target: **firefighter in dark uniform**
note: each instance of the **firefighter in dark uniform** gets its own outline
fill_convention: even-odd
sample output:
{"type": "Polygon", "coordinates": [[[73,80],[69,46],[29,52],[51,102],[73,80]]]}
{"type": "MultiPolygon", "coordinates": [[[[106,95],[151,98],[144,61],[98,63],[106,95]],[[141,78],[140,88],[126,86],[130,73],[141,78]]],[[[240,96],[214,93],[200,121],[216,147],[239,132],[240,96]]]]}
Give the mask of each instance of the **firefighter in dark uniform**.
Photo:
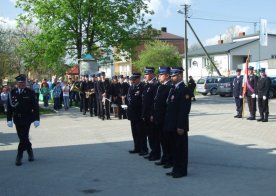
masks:
{"type": "Polygon", "coordinates": [[[159,160],[160,158],[161,151],[159,149],[155,148],[155,145],[157,141],[156,134],[156,127],[152,119],[150,118],[153,116],[154,106],[154,98],[156,94],[157,89],[159,85],[159,83],[156,78],[155,75],[155,69],[152,67],[145,67],[144,70],[144,74],[145,82],[143,90],[142,99],[142,116],[144,123],[145,130],[142,131],[142,134],[146,134],[148,138],[148,140],[151,151],[145,158],[146,158],[151,161],[159,160]]]}
{"type": "Polygon", "coordinates": [[[111,103],[110,96],[110,87],[111,85],[109,79],[105,78],[105,72],[101,72],[101,81],[100,86],[101,84],[100,92],[102,95],[102,101],[103,105],[102,109],[103,113],[102,120],[104,120],[106,115],[107,120],[111,120],[110,115],[110,101],[111,103]]]}
{"type": "Polygon", "coordinates": [[[158,87],[155,98],[154,99],[154,112],[152,118],[153,122],[154,122],[156,127],[155,136],[156,140],[155,147],[157,152],[162,150],[162,156],[160,160],[161,161],[154,163],[157,165],[164,165],[163,168],[168,168],[172,167],[172,144],[170,144],[170,140],[167,139],[170,137],[164,134],[169,132],[164,132],[164,125],[166,110],[167,105],[166,101],[171,88],[173,87],[172,83],[170,80],[170,68],[165,66],[161,66],[163,67],[159,67],[159,82],[162,84],[158,86],[158,87]]]}
{"type": "Polygon", "coordinates": [[[113,110],[116,118],[117,116],[120,119],[122,119],[122,107],[121,109],[122,101],[122,93],[121,95],[122,84],[118,82],[118,78],[117,76],[113,76],[112,78],[112,82],[110,88],[110,94],[112,98],[112,102],[114,105],[113,110]]]}
{"type": "Polygon", "coordinates": [[[17,84],[17,88],[13,89],[8,95],[7,116],[7,123],[8,127],[13,127],[13,122],[14,122],[19,140],[20,140],[18,147],[18,151],[15,164],[19,167],[22,163],[23,153],[27,149],[28,157],[28,161],[34,161],[34,156],[31,143],[29,140],[29,132],[32,121],[37,128],[40,124],[39,108],[38,103],[36,100],[35,92],[32,90],[26,87],[26,76],[22,74],[16,77],[17,84]]]}
{"type": "Polygon", "coordinates": [[[103,90],[101,88],[101,73],[97,73],[96,76],[97,80],[96,78],[95,90],[97,105],[97,114],[99,119],[102,119],[103,113],[102,97],[102,92],[103,90]]]}
{"type": "Polygon", "coordinates": [[[271,82],[270,78],[266,76],[265,69],[266,68],[261,68],[260,73],[261,75],[258,81],[257,86],[257,93],[258,105],[260,116],[260,118],[256,121],[263,122],[268,122],[268,106],[269,90],[271,83],[271,82]]]}
{"type": "Polygon", "coordinates": [[[84,74],[81,78],[80,83],[79,81],[80,90],[79,94],[80,100],[80,112],[84,112],[83,113],[85,112],[84,104],[83,104],[85,100],[85,89],[86,87],[85,76],[84,74]]]}
{"type": "MultiPolygon", "coordinates": [[[[122,105],[125,106],[128,105],[128,101],[127,96],[130,85],[128,82],[124,81],[124,76],[122,75],[121,74],[119,78],[119,82],[121,85],[121,91],[122,101],[122,105]]],[[[122,111],[122,113],[123,119],[127,119],[127,110],[124,106],[124,109],[123,107],[121,111],[122,111]]]]}
{"type": "Polygon", "coordinates": [[[88,75],[85,75],[83,81],[81,83],[80,91],[82,95],[82,109],[83,115],[86,115],[86,113],[88,110],[88,101],[89,97],[86,96],[86,94],[88,90],[88,75]]]}
{"type": "Polygon", "coordinates": [[[144,124],[142,118],[142,99],[143,85],[140,80],[141,74],[139,73],[133,73],[131,77],[130,78],[131,83],[132,83],[130,87],[127,95],[128,103],[127,113],[128,121],[129,119],[131,124],[131,128],[134,144],[134,149],[129,151],[129,153],[133,154],[134,153],[139,153],[139,155],[143,156],[149,153],[148,152],[146,137],[143,136],[145,135],[141,135],[141,130],[145,129],[143,128],[144,124]]]}
{"type": "Polygon", "coordinates": [[[188,154],[188,142],[189,120],[189,115],[191,107],[191,92],[189,88],[184,85],[183,78],[183,67],[176,67],[171,69],[171,79],[174,84],[174,88],[170,90],[167,100],[167,109],[165,119],[165,131],[172,132],[172,142],[174,146],[173,149],[173,171],[166,174],[174,178],[178,178],[182,177],[187,176],[188,154]]]}
{"type": "Polygon", "coordinates": [[[234,118],[242,118],[243,102],[243,98],[242,94],[243,90],[243,77],[241,75],[241,69],[237,69],[236,72],[236,76],[233,81],[233,96],[235,100],[237,115],[234,116],[234,118]]]}
{"type": "Polygon", "coordinates": [[[249,74],[248,72],[246,91],[247,100],[250,113],[250,117],[247,118],[247,120],[255,120],[256,114],[256,96],[257,86],[258,78],[254,73],[254,67],[250,66],[248,69],[249,74]]]}
{"type": "Polygon", "coordinates": [[[94,108],[95,91],[94,84],[94,78],[92,74],[89,78],[89,80],[87,84],[86,92],[84,93],[86,93],[86,97],[88,100],[87,102],[88,106],[89,114],[90,112],[90,117],[92,117],[93,116],[94,108]]]}

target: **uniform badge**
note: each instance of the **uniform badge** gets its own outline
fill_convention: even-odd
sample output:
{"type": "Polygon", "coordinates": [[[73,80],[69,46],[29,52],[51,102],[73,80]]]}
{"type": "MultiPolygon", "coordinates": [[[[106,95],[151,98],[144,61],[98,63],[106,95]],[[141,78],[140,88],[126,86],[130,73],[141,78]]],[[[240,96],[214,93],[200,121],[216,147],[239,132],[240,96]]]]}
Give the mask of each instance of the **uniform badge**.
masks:
{"type": "Polygon", "coordinates": [[[147,94],[150,90],[150,86],[147,90],[147,94]]]}
{"type": "Polygon", "coordinates": [[[171,96],[171,101],[175,100],[174,99],[174,95],[171,96]]]}
{"type": "Polygon", "coordinates": [[[135,94],[135,96],[138,96],[140,93],[140,91],[136,91],[135,94]]]}
{"type": "Polygon", "coordinates": [[[190,95],[188,94],[186,94],[185,97],[185,99],[190,99],[190,95]]]}

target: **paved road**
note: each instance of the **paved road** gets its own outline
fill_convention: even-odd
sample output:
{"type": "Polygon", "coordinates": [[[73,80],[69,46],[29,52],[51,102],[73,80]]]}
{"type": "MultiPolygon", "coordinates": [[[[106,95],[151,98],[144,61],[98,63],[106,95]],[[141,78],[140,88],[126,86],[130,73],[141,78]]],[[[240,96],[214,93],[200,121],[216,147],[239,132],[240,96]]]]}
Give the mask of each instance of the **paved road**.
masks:
{"type": "Polygon", "coordinates": [[[130,127],[128,120],[121,120],[101,121],[94,117],[83,116],[75,109],[60,112],[57,114],[42,116],[40,128],[31,127],[31,139],[33,144],[36,161],[31,163],[27,162],[27,155],[24,156],[23,164],[20,168],[14,165],[18,140],[14,129],[7,128],[4,120],[0,120],[0,196],[61,196],[96,195],[103,196],[115,195],[150,196],[154,195],[163,196],[171,195],[204,196],[276,196],[276,190],[276,100],[270,101],[270,118],[268,123],[262,123],[239,119],[234,119],[235,109],[232,98],[222,98],[218,96],[198,97],[198,101],[193,102],[190,120],[189,147],[189,176],[181,179],[173,179],[165,175],[168,169],[164,169],[136,155],[130,155],[127,151],[132,148],[130,127]]]}

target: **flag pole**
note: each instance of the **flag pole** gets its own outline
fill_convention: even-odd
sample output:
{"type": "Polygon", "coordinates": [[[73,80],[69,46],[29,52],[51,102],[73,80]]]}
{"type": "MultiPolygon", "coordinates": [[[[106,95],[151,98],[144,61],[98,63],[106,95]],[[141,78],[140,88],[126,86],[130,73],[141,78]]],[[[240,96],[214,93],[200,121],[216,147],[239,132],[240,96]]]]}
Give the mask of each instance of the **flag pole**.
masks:
{"type": "Polygon", "coordinates": [[[245,107],[245,96],[247,89],[248,72],[248,65],[250,53],[250,49],[249,48],[248,53],[245,66],[245,72],[243,80],[243,89],[242,96],[243,100],[242,107],[242,119],[244,119],[245,107]]]}

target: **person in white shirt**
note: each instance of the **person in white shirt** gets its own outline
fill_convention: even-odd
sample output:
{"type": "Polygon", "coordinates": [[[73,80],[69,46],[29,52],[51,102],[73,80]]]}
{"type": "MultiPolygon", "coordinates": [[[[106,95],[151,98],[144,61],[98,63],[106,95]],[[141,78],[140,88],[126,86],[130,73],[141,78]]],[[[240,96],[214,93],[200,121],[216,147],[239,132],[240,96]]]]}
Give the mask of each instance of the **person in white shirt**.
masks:
{"type": "Polygon", "coordinates": [[[69,94],[70,88],[68,84],[68,82],[64,82],[64,86],[62,88],[63,94],[63,98],[64,106],[65,110],[68,110],[69,108],[69,94]]]}

